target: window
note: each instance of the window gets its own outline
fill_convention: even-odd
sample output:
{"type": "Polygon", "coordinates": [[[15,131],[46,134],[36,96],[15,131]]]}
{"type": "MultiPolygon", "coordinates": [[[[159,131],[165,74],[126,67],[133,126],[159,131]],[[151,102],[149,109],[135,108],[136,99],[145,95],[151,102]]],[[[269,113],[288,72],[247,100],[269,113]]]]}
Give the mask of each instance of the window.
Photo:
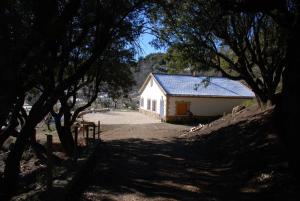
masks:
{"type": "Polygon", "coordinates": [[[147,99],[147,110],[150,110],[151,108],[151,100],[149,99],[147,99]]]}
{"type": "Polygon", "coordinates": [[[150,84],[151,88],[153,85],[153,79],[151,77],[150,84]]]}
{"type": "Polygon", "coordinates": [[[144,98],[141,98],[140,102],[140,106],[143,107],[144,107],[144,98]]]}
{"type": "Polygon", "coordinates": [[[152,100],[152,111],[156,111],[156,107],[157,103],[156,105],[156,100],[152,100]]]}
{"type": "Polygon", "coordinates": [[[177,102],[176,105],[176,115],[187,115],[188,107],[188,103],[186,102],[177,102]]]}

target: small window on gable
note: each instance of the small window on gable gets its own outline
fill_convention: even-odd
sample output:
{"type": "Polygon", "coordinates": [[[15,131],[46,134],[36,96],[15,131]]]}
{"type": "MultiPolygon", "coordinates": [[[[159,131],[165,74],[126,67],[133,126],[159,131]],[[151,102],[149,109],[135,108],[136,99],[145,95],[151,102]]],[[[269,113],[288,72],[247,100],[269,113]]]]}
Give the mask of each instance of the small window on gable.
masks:
{"type": "Polygon", "coordinates": [[[157,106],[156,102],[157,104],[156,100],[152,100],[152,111],[156,111],[156,104],[157,106]]]}
{"type": "Polygon", "coordinates": [[[147,99],[147,110],[150,110],[151,108],[151,100],[149,99],[147,99]]]}
{"type": "Polygon", "coordinates": [[[150,83],[151,88],[153,85],[153,78],[151,78],[150,83]]]}

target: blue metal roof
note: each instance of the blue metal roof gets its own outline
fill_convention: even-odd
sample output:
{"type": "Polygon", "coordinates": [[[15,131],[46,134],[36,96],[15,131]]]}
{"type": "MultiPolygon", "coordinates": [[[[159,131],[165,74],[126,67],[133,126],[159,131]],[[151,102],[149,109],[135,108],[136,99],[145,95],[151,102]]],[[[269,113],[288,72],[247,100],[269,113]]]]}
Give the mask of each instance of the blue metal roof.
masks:
{"type": "Polygon", "coordinates": [[[244,85],[238,81],[231,80],[227,78],[221,77],[208,77],[202,76],[198,77],[183,75],[162,74],[153,73],[154,76],[166,93],[170,95],[185,96],[214,96],[237,97],[250,97],[250,98],[255,96],[253,92],[248,88],[244,85]]]}

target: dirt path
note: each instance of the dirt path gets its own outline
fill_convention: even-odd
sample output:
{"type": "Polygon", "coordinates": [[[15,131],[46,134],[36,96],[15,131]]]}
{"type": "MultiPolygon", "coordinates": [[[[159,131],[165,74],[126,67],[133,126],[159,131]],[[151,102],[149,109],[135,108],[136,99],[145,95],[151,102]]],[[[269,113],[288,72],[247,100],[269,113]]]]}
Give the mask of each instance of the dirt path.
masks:
{"type": "Polygon", "coordinates": [[[160,120],[155,118],[150,117],[135,111],[120,111],[116,110],[118,111],[112,111],[101,113],[91,113],[84,115],[83,119],[86,121],[91,121],[95,122],[95,123],[100,120],[101,124],[110,125],[120,124],[129,125],[149,124],[156,123],[160,123],[160,120]]]}
{"type": "MultiPolygon", "coordinates": [[[[191,154],[190,147],[181,141],[176,139],[183,131],[191,127],[161,123],[155,123],[141,124],[131,121],[131,125],[122,124],[102,125],[102,129],[101,138],[105,141],[101,157],[90,181],[90,185],[81,196],[81,200],[114,200],[118,201],[147,200],[198,200],[197,197],[205,191],[201,186],[201,182],[206,182],[206,179],[198,180],[199,174],[198,170],[193,167],[204,167],[208,166],[202,162],[196,154],[191,154]]],[[[138,114],[131,114],[122,117],[128,119],[133,115],[140,115],[138,114]]],[[[144,121],[141,115],[139,122],[144,121]]],[[[113,119],[108,120],[113,122],[113,119]]],[[[88,118],[92,119],[90,115],[88,118]]],[[[209,175],[202,175],[205,177],[209,175]]]]}
{"type": "Polygon", "coordinates": [[[268,175],[283,175],[281,160],[276,154],[278,150],[277,145],[265,147],[266,144],[270,144],[270,138],[260,134],[267,132],[273,132],[269,123],[263,123],[262,119],[254,119],[250,122],[244,121],[226,127],[211,135],[202,137],[197,143],[188,139],[178,138],[182,130],[188,129],[187,127],[162,123],[137,124],[125,125],[104,125],[102,136],[105,142],[101,146],[101,154],[89,180],[89,184],[80,197],[81,201],[93,200],[114,201],[184,201],[188,200],[215,201],[237,201],[244,200],[248,201],[283,200],[294,200],[298,199],[285,199],[287,194],[290,198],[295,194],[281,193],[282,186],[273,185],[268,175]],[[261,133],[255,134],[257,127],[261,129],[261,133]],[[280,174],[274,174],[276,170],[280,174]]]}
{"type": "Polygon", "coordinates": [[[102,156],[98,163],[91,180],[90,185],[82,195],[81,200],[114,200],[118,201],[145,200],[198,200],[199,194],[205,193],[205,189],[200,186],[204,185],[207,186],[206,182],[211,182],[212,175],[206,174],[203,170],[195,169],[195,167],[200,167],[205,169],[208,166],[207,161],[201,161],[196,153],[193,153],[189,146],[182,142],[175,139],[179,134],[180,126],[176,126],[168,124],[147,124],[149,125],[122,126],[103,133],[102,136],[105,141],[102,156]],[[198,180],[201,173],[202,179],[198,180]]]}
{"type": "Polygon", "coordinates": [[[97,166],[93,177],[89,187],[82,195],[82,200],[122,200],[126,201],[133,200],[197,200],[198,195],[202,190],[195,179],[197,174],[193,168],[192,157],[188,157],[186,151],[182,145],[173,142],[155,141],[147,141],[140,139],[129,139],[125,140],[116,140],[107,142],[103,155],[97,166]]]}
{"type": "Polygon", "coordinates": [[[171,140],[175,137],[178,137],[182,132],[191,128],[191,126],[188,126],[172,124],[163,123],[158,119],[150,117],[135,111],[109,111],[111,112],[99,113],[91,113],[83,116],[83,120],[97,123],[99,120],[101,123],[101,138],[105,141],[118,140],[125,139],[123,140],[135,138],[145,140],[171,140]]]}

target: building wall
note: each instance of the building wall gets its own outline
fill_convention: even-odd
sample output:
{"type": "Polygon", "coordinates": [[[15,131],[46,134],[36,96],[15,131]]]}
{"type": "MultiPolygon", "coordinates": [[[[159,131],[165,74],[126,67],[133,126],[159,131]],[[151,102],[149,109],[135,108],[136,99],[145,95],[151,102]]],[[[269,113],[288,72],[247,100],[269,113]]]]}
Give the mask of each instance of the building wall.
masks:
{"type": "Polygon", "coordinates": [[[176,116],[176,102],[181,102],[181,101],[190,103],[189,104],[189,110],[192,112],[194,116],[207,117],[217,116],[222,115],[225,113],[227,113],[231,112],[233,107],[239,105],[246,100],[250,100],[248,99],[232,98],[210,98],[188,97],[174,97],[170,96],[172,97],[168,97],[168,115],[166,116],[176,116]]]}
{"type": "Polygon", "coordinates": [[[141,102],[142,97],[144,100],[144,104],[142,107],[140,103],[140,111],[146,114],[151,114],[149,115],[153,116],[164,119],[164,118],[166,115],[166,97],[163,92],[158,85],[155,80],[151,77],[146,86],[142,92],[140,96],[140,102],[141,102]],[[164,102],[164,109],[163,116],[160,116],[160,108],[161,100],[165,101],[164,102]],[[153,101],[154,100],[156,100],[156,112],[152,111],[153,101]],[[151,105],[150,109],[151,110],[147,109],[147,101],[148,99],[152,100],[150,101],[151,105]],[[152,82],[152,86],[151,84],[152,82]]]}

